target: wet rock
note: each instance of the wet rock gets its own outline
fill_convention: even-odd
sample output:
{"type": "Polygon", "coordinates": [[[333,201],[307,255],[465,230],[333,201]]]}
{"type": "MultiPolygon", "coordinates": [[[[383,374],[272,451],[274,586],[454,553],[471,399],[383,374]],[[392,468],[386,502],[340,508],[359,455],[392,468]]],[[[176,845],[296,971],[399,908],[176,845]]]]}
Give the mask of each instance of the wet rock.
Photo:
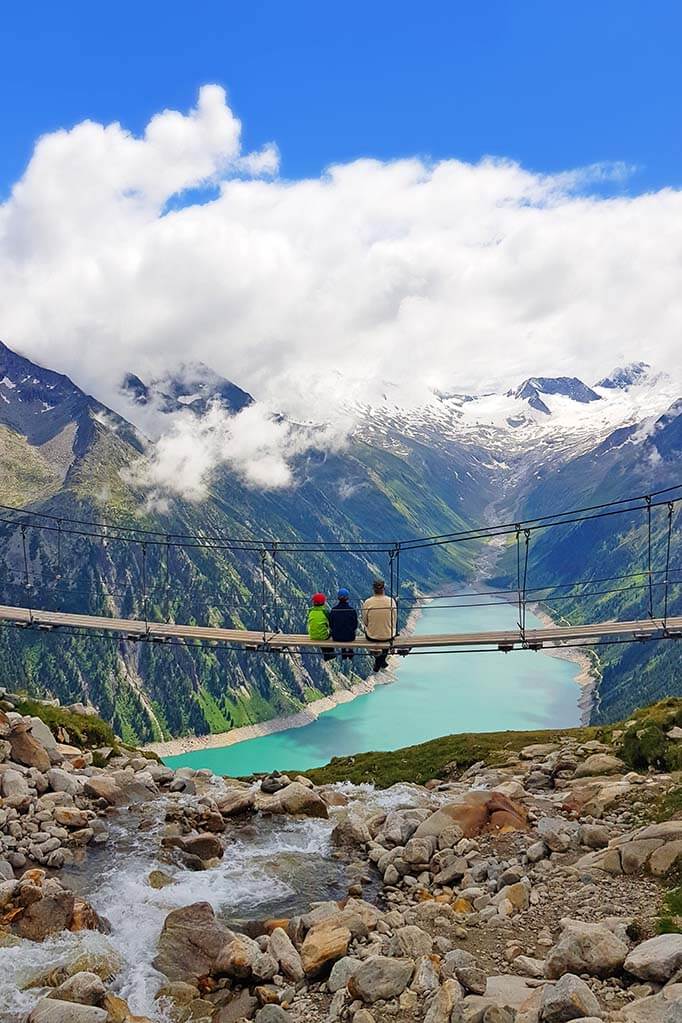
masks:
{"type": "Polygon", "coordinates": [[[215,961],[223,948],[234,937],[227,928],[216,920],[212,907],[205,901],[174,910],[166,917],[158,943],[157,954],[153,961],[153,966],[171,980],[193,982],[210,972],[215,961]]]}
{"type": "Polygon", "coordinates": [[[308,976],[314,976],[321,972],[325,966],[346,955],[351,938],[351,932],[348,928],[333,921],[322,921],[308,931],[301,947],[300,957],[304,972],[308,976]]]}
{"type": "Polygon", "coordinates": [[[672,977],[682,965],[682,934],[671,933],[660,935],[642,943],[632,950],[625,960],[625,970],[642,980],[664,983],[672,977]]]}
{"type": "Polygon", "coordinates": [[[352,976],[348,983],[348,989],[352,996],[370,1004],[380,1000],[385,1000],[397,997],[403,992],[409,983],[413,972],[413,964],[407,961],[390,958],[378,955],[368,958],[352,976]]]}
{"type": "Polygon", "coordinates": [[[230,789],[226,792],[218,795],[216,798],[216,804],[219,812],[226,817],[237,817],[253,811],[255,804],[255,793],[251,790],[230,789]]]}
{"type": "Polygon", "coordinates": [[[546,963],[546,975],[550,978],[558,978],[565,974],[586,974],[597,977],[609,977],[622,967],[628,953],[628,946],[603,924],[571,920],[562,920],[563,929],[558,943],[550,950],[546,963]]]}
{"type": "Polygon", "coordinates": [[[77,1005],[72,1003],[46,998],[38,1002],[28,1017],[27,1023],[107,1023],[108,1015],[106,1010],[93,1006],[77,1005]]]}
{"type": "Polygon", "coordinates": [[[281,813],[293,815],[301,815],[318,818],[328,819],[328,812],[327,803],[315,792],[297,782],[293,782],[279,791],[268,808],[273,813],[281,813]]]}
{"type": "Polygon", "coordinates": [[[203,862],[222,857],[224,852],[222,844],[219,838],[213,833],[208,832],[185,836],[178,839],[178,844],[182,851],[192,856],[196,856],[203,862]]]}
{"type": "Polygon", "coordinates": [[[541,1012],[542,1023],[569,1023],[569,1021],[591,1016],[601,1017],[601,1012],[599,1003],[587,984],[577,976],[567,973],[554,985],[547,985],[543,992],[541,1012]]]}
{"type": "Polygon", "coordinates": [[[350,813],[343,816],[334,827],[331,834],[331,840],[333,845],[338,848],[346,848],[350,849],[367,845],[372,840],[368,825],[354,814],[350,813]]]}
{"type": "Polygon", "coordinates": [[[266,776],[262,779],[260,787],[262,792],[272,795],[282,790],[292,783],[291,779],[287,775],[275,774],[277,773],[266,776]]]}
{"type": "Polygon", "coordinates": [[[17,923],[17,933],[23,938],[35,941],[43,941],[48,935],[57,933],[68,928],[73,916],[75,901],[74,894],[62,888],[44,895],[27,906],[17,923]]]}
{"type": "Polygon", "coordinates": [[[69,978],[46,997],[84,1005],[97,1006],[102,1005],[103,1000],[106,993],[106,988],[100,977],[96,974],[88,972],[80,972],[69,978]]]}
{"type": "Polygon", "coordinates": [[[148,882],[151,888],[158,890],[171,885],[174,883],[174,879],[163,871],[158,869],[152,870],[148,876],[148,882]]]}

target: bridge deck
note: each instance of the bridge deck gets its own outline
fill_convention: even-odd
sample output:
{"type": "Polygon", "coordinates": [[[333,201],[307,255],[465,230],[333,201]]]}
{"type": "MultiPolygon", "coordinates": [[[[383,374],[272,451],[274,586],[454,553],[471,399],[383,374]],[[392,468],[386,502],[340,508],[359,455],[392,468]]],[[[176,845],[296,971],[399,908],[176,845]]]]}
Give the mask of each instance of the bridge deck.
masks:
{"type": "MultiPolygon", "coordinates": [[[[248,648],[265,648],[270,649],[320,647],[320,642],[310,640],[307,635],[217,628],[66,613],[0,605],[0,621],[21,626],[32,626],[42,629],[67,628],[117,634],[133,639],[151,638],[160,641],[175,639],[201,640],[235,644],[248,648]]],[[[661,618],[624,622],[608,622],[565,627],[554,626],[525,631],[525,644],[532,646],[556,646],[575,641],[598,640],[602,638],[645,639],[663,635],[682,635],[682,617],[670,617],[665,623],[661,618]]],[[[326,640],[324,646],[374,650],[383,649],[465,648],[486,647],[517,648],[523,645],[519,629],[490,632],[399,636],[390,644],[370,641],[364,637],[352,643],[336,643],[326,640]]]]}

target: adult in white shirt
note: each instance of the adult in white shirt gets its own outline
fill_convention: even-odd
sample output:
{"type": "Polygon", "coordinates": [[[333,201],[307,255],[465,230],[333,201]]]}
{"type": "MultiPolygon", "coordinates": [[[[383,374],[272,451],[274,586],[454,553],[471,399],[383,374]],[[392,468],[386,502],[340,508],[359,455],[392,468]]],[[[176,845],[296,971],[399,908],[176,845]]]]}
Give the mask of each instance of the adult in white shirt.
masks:
{"type": "MultiPolygon", "coordinates": [[[[385,582],[376,578],[373,582],[373,595],[363,602],[362,612],[363,628],[368,639],[383,642],[391,641],[395,637],[397,630],[397,608],[396,601],[385,593],[385,582]]],[[[387,666],[388,654],[386,650],[375,651],[374,672],[378,672],[387,666]]]]}

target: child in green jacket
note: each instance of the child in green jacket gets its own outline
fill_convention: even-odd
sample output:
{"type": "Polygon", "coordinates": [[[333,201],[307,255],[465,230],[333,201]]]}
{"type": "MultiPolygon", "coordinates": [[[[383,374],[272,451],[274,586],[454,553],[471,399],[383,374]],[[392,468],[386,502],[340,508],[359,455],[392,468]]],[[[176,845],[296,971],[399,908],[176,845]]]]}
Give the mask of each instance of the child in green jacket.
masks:
{"type": "MultiPolygon", "coordinates": [[[[308,628],[308,635],[311,640],[320,641],[328,640],[330,636],[329,613],[325,594],[317,593],[312,596],[312,605],[308,612],[307,624],[308,628]]],[[[335,659],[335,648],[325,647],[320,647],[324,661],[335,659]]]]}

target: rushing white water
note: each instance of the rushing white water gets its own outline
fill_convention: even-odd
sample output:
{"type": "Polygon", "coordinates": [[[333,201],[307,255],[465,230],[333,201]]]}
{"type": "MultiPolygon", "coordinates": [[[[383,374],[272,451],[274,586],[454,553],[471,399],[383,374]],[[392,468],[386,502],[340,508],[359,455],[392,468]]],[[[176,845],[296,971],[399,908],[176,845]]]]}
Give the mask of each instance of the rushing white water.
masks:
{"type": "MultiPolygon", "coordinates": [[[[270,916],[288,915],[304,910],[315,900],[338,897],[344,889],[344,865],[332,857],[330,838],[335,810],[330,820],[255,817],[249,824],[228,829],[226,852],[218,867],[198,873],[159,862],[157,855],[167,801],[160,799],[119,813],[112,819],[110,843],[106,849],[90,851],[82,865],[61,873],[62,880],[89,901],[113,925],[110,936],[94,932],[64,933],[38,943],[23,941],[11,948],[0,948],[0,1019],[5,1023],[20,1023],[45,989],[26,988],[35,978],[87,956],[83,969],[100,960],[110,961],[115,977],[110,987],[128,1001],[132,1012],[165,1023],[166,1015],[154,996],[165,979],[151,966],[165,916],[173,909],[199,901],[207,901],[227,924],[270,916]],[[151,889],[147,879],[151,870],[161,867],[173,877],[175,883],[159,890],[151,889]]],[[[379,793],[370,786],[338,786],[348,797],[380,810],[391,810],[414,802],[414,787],[401,784],[379,793]]]]}

